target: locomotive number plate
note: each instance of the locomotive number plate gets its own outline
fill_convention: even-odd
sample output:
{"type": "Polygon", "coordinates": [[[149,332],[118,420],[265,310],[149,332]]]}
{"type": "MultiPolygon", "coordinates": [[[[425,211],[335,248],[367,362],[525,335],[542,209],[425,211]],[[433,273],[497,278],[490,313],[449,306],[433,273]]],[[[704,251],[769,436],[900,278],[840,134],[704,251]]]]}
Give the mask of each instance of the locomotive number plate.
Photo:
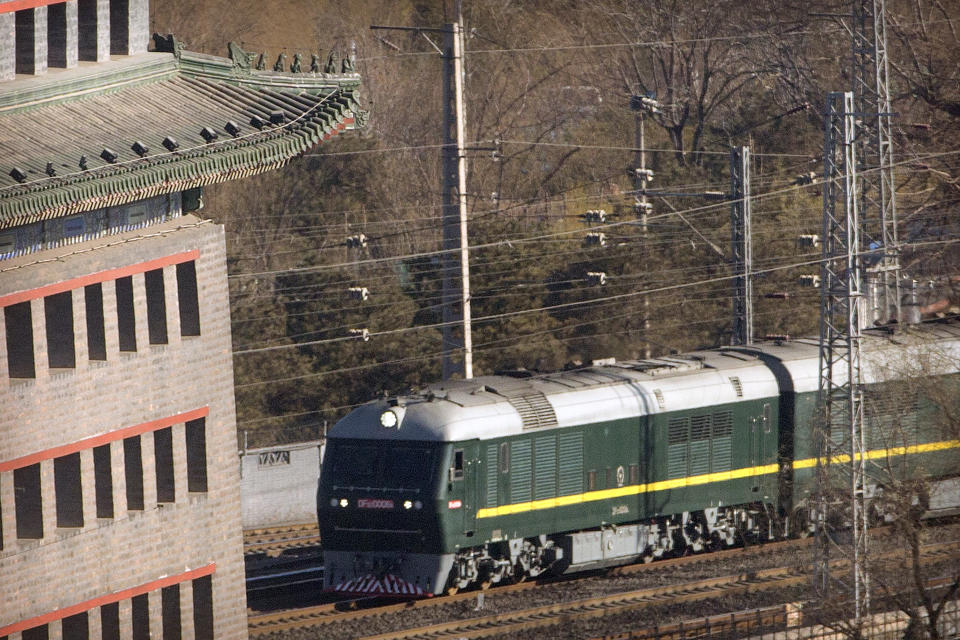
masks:
{"type": "Polygon", "coordinates": [[[360,498],[357,503],[358,508],[365,509],[394,509],[394,502],[390,499],[378,499],[360,498]]]}

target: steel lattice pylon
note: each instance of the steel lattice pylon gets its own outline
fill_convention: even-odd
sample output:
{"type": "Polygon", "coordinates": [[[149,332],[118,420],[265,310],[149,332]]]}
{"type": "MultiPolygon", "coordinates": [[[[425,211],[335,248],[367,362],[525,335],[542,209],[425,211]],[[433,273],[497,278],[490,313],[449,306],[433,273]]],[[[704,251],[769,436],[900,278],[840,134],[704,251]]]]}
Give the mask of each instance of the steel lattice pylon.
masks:
{"type": "Polygon", "coordinates": [[[891,127],[891,113],[888,83],[888,66],[885,24],[885,0],[853,0],[852,40],[854,108],[861,122],[856,135],[860,182],[860,212],[862,239],[867,247],[876,251],[867,272],[873,294],[869,297],[875,305],[864,317],[866,323],[900,320],[900,272],[891,127]]]}
{"type": "Polygon", "coordinates": [[[830,525],[833,517],[840,517],[842,502],[829,499],[834,484],[831,468],[845,462],[849,463],[850,495],[849,519],[852,527],[852,590],[856,607],[855,618],[858,624],[864,617],[869,607],[869,584],[866,560],[867,550],[867,522],[865,504],[865,469],[861,356],[861,311],[862,301],[856,158],[854,102],[852,92],[829,94],[825,114],[823,252],[821,273],[820,366],[818,401],[822,419],[817,429],[818,453],[817,463],[818,497],[816,516],[818,542],[817,585],[824,595],[830,587],[829,562],[831,550],[835,545],[830,525]]]}

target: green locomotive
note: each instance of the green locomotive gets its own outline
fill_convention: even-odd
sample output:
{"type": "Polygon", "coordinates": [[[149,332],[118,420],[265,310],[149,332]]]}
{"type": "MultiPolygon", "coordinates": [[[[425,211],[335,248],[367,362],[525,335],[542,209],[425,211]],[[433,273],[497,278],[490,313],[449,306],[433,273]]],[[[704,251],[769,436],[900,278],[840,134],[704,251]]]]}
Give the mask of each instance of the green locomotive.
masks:
{"type": "MultiPolygon", "coordinates": [[[[698,550],[809,532],[816,461],[813,427],[819,372],[817,341],[803,339],[707,350],[649,360],[613,363],[546,375],[487,376],[433,385],[421,392],[368,403],[339,421],[329,433],[318,491],[318,514],[325,559],[325,588],[344,592],[429,595],[452,589],[551,572],[571,572],[698,550]]],[[[868,419],[868,457],[919,465],[935,484],[934,508],[944,512],[960,505],[960,442],[936,430],[921,428],[930,409],[916,397],[907,407],[888,403],[868,419]]],[[[882,400],[896,388],[897,363],[931,347],[943,356],[937,374],[952,379],[960,362],[960,324],[946,322],[909,328],[894,335],[878,328],[866,331],[863,344],[867,395],[882,400]]]]}

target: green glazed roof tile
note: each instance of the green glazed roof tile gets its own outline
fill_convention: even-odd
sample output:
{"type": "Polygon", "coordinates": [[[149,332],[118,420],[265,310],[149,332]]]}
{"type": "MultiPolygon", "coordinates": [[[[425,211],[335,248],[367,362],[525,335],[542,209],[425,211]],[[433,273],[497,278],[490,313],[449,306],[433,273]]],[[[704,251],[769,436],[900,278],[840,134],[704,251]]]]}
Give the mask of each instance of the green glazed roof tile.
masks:
{"type": "Polygon", "coordinates": [[[278,168],[341,130],[356,128],[365,115],[357,109],[356,93],[361,82],[358,74],[254,72],[230,59],[187,52],[175,54],[153,52],[106,63],[0,84],[0,229],[242,177],[278,168]],[[171,152],[162,143],[169,136],[179,145],[171,152]],[[132,147],[137,141],[148,149],[141,158],[132,147]],[[228,121],[240,128],[237,137],[225,130],[228,121]],[[208,142],[201,133],[205,127],[217,135],[208,142]],[[101,156],[106,148],[116,156],[113,163],[101,156]],[[15,168],[27,176],[21,183],[12,174],[15,168]],[[271,115],[282,113],[282,123],[271,123],[271,115]],[[250,121],[257,118],[264,124],[259,130],[250,121]]]}

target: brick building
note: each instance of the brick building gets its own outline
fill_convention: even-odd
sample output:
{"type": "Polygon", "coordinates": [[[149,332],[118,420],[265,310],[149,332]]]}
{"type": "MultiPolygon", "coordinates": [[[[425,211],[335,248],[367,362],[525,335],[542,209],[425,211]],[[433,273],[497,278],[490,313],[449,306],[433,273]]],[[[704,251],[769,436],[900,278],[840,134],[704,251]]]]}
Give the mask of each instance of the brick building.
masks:
{"type": "Polygon", "coordinates": [[[0,638],[246,638],[246,623],[240,501],[224,229],[200,216],[203,186],[271,170],[354,124],[364,114],[356,108],[357,77],[349,60],[332,59],[299,73],[258,70],[255,57],[231,44],[228,58],[187,52],[173,37],[155,38],[157,51],[148,51],[147,0],[0,0],[0,533],[0,638]]]}

